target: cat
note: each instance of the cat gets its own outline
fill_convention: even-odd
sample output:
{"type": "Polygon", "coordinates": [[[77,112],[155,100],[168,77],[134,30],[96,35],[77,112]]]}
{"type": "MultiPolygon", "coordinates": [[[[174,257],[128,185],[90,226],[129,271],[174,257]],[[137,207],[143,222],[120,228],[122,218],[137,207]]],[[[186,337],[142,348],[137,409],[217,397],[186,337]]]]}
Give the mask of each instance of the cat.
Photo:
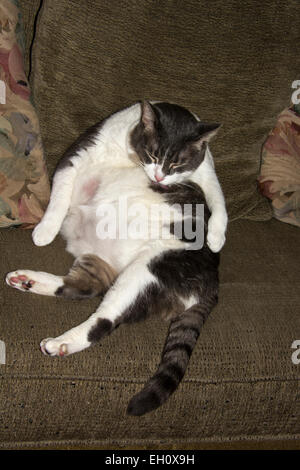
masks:
{"type": "MultiPolygon", "coordinates": [[[[55,338],[44,339],[39,345],[45,355],[62,356],[83,350],[109,334],[122,323],[138,321],[153,313],[160,313],[171,323],[157,371],[140,392],[130,400],[127,411],[131,415],[140,416],[161,406],[177,388],[183,377],[202,326],[218,300],[218,277],[219,253],[225,241],[227,215],[224,197],[216,175],[208,143],[221,125],[204,123],[195,114],[177,104],[143,101],[120,111],[92,127],[71,146],[60,161],[54,176],[50,201],[43,218],[33,231],[33,241],[38,247],[50,244],[59,232],[66,239],[66,249],[76,258],[68,276],[57,276],[43,272],[18,270],[8,274],[6,278],[7,284],[22,291],[74,299],[81,299],[102,296],[101,302],[96,312],[80,325],[55,338]],[[161,209],[177,207],[170,221],[161,211],[158,218],[148,213],[143,223],[152,227],[155,221],[169,237],[155,239],[131,236],[126,239],[99,237],[97,224],[104,222],[98,212],[108,205],[110,210],[105,217],[119,216],[123,214],[119,206],[121,197],[126,197],[129,209],[136,201],[148,210],[155,205],[161,209]],[[195,237],[190,238],[175,228],[184,224],[184,213],[177,208],[184,208],[188,203],[193,209],[190,215],[194,227],[197,222],[196,207],[204,204],[204,245],[195,249],[195,237]]],[[[129,215],[125,222],[129,226],[129,215]]]]}

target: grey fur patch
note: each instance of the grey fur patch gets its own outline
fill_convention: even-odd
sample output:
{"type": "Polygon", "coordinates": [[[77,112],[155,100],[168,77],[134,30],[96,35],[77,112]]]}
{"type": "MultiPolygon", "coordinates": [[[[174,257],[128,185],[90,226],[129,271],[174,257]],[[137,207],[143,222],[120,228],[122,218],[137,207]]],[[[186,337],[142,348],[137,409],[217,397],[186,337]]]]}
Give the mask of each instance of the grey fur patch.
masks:
{"type": "Polygon", "coordinates": [[[58,163],[56,168],[56,172],[62,170],[73,165],[71,158],[77,155],[80,150],[88,148],[95,143],[95,138],[99,133],[103,125],[104,121],[100,121],[102,122],[97,123],[88,129],[81,135],[77,138],[75,142],[67,149],[58,163]]]}
{"type": "Polygon", "coordinates": [[[56,290],[55,295],[66,298],[77,299],[91,298],[99,295],[103,295],[107,291],[114,281],[118,274],[105,261],[93,254],[86,254],[76,259],[68,275],[63,278],[64,284],[56,290]]]}

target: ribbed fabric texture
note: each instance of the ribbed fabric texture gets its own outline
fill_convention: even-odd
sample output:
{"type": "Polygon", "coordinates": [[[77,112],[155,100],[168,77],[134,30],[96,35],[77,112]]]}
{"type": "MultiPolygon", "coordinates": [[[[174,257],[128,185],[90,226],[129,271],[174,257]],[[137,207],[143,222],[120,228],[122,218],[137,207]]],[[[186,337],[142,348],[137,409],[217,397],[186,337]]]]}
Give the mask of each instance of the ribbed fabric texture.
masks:
{"type": "Polygon", "coordinates": [[[115,0],[105,1],[85,0],[84,4],[77,0],[44,0],[39,17],[33,51],[33,90],[39,113],[50,174],[64,150],[86,128],[117,110],[144,98],[166,100],[188,107],[205,120],[223,123],[223,127],[211,146],[215,157],[217,171],[224,190],[231,219],[243,217],[259,220],[271,218],[269,203],[256,191],[256,178],[259,171],[260,151],[265,138],[276,121],[276,117],[290,102],[292,82],[298,77],[300,66],[298,39],[300,27],[300,3],[295,0],[247,0],[213,1],[203,0],[173,1],[115,0]]]}
{"type": "MultiPolygon", "coordinates": [[[[151,318],[145,323],[122,326],[100,344],[90,349],[66,358],[47,358],[37,348],[42,338],[59,334],[87,318],[97,308],[97,300],[79,302],[24,294],[1,284],[0,339],[6,342],[7,366],[0,365],[0,447],[14,448],[63,445],[68,446],[169,446],[206,441],[218,442],[243,439],[294,439],[300,437],[299,410],[299,367],[291,362],[292,342],[299,337],[299,294],[300,256],[299,229],[273,220],[263,224],[244,220],[229,224],[228,240],[221,258],[221,285],[219,305],[212,313],[200,337],[185,377],[178,390],[162,408],[138,419],[125,414],[128,401],[154,371],[159,360],[168,326],[158,318],[151,318]]],[[[299,66],[298,41],[300,4],[296,1],[190,1],[184,2],[106,1],[45,0],[37,24],[37,32],[33,50],[33,74],[31,78],[39,113],[49,169],[53,170],[61,153],[85,128],[116,110],[143,97],[173,101],[191,108],[203,119],[224,122],[223,127],[212,147],[218,173],[224,189],[231,218],[247,217],[262,220],[270,217],[269,205],[257,194],[255,185],[261,146],[277,115],[289,103],[292,81],[298,78],[299,66]]],[[[0,232],[0,276],[17,268],[42,270],[65,275],[73,259],[64,252],[64,242],[58,238],[50,247],[33,247],[30,232],[7,229],[0,232]]],[[[28,17],[35,0],[23,0],[21,4],[28,17]]]]}
{"type": "MultiPolygon", "coordinates": [[[[57,335],[85,320],[96,308],[98,301],[73,301],[42,297],[20,292],[2,284],[1,292],[0,339],[5,340],[7,351],[7,366],[0,365],[0,447],[46,444],[91,445],[169,445],[207,440],[217,441],[244,439],[294,438],[300,436],[299,407],[299,366],[292,364],[292,342],[299,338],[299,294],[300,256],[299,229],[274,220],[269,222],[236,221],[229,225],[228,241],[221,260],[221,285],[219,305],[210,316],[199,339],[183,382],[166,404],[153,413],[137,418],[126,416],[126,409],[129,399],[142,388],[145,381],[154,372],[159,361],[167,330],[167,323],[155,317],[138,324],[120,326],[113,334],[94,347],[77,354],[63,358],[46,357],[38,350],[41,338],[57,335]]],[[[1,249],[0,275],[3,280],[6,272],[19,268],[30,268],[64,275],[73,260],[63,251],[64,243],[58,238],[50,247],[38,248],[32,246],[29,231],[7,230],[0,231],[1,249]]]]}

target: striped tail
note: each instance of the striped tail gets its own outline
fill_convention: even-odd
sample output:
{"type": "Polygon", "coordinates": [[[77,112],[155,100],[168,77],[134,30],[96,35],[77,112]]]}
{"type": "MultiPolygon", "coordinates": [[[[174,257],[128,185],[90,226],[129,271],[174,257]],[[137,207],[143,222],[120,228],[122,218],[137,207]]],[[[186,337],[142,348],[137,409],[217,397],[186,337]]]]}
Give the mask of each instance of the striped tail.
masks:
{"type": "Polygon", "coordinates": [[[189,362],[190,357],[195,346],[202,327],[209,314],[217,302],[217,299],[203,299],[203,303],[198,303],[193,306],[171,321],[170,327],[162,355],[160,364],[155,374],[146,384],[143,389],[130,400],[127,410],[127,414],[138,416],[142,415],[155,409],[162,405],[177,388],[181,381],[184,375],[189,362]]]}

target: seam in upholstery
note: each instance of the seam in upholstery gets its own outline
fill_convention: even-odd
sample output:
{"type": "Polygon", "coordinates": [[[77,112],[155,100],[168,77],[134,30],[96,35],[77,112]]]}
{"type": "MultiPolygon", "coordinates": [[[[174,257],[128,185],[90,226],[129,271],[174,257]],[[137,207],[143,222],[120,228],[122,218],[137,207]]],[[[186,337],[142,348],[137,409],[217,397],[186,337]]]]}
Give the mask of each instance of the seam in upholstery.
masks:
{"type": "Polygon", "coordinates": [[[40,0],[40,3],[37,11],[35,16],[33,28],[33,33],[32,38],[29,49],[29,65],[28,78],[29,82],[30,82],[32,71],[32,62],[33,46],[35,41],[37,28],[37,24],[40,12],[43,6],[44,0],[40,0]]]}

